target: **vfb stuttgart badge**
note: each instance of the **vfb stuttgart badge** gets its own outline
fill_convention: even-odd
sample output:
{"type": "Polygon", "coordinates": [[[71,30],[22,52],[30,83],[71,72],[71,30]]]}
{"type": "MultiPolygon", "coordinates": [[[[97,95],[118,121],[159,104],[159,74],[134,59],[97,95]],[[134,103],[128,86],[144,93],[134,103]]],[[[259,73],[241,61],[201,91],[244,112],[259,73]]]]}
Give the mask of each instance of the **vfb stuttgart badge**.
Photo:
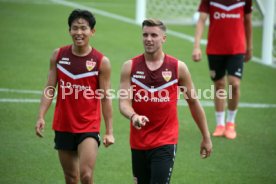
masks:
{"type": "Polygon", "coordinates": [[[96,65],[96,62],[93,61],[93,59],[89,60],[87,60],[86,63],[86,67],[88,71],[89,71],[93,70],[96,65]]]}
{"type": "Polygon", "coordinates": [[[167,71],[162,71],[162,75],[165,81],[167,82],[171,79],[172,75],[172,73],[173,72],[169,71],[165,70],[167,71]]]}

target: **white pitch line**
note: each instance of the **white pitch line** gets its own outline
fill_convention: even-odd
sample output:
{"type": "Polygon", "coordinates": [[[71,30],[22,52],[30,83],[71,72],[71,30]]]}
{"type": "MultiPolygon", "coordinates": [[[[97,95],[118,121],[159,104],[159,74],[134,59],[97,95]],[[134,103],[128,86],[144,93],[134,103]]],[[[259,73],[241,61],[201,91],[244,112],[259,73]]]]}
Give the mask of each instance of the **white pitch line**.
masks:
{"type": "MultiPolygon", "coordinates": [[[[102,16],[117,20],[123,22],[128,23],[134,25],[139,25],[140,27],[140,23],[138,23],[134,20],[120,15],[108,12],[94,8],[89,7],[82,5],[78,3],[70,2],[62,0],[51,0],[52,2],[66,6],[75,8],[86,9],[96,14],[102,15],[102,16]]],[[[176,37],[189,41],[193,43],[194,41],[194,37],[189,35],[171,30],[167,30],[167,33],[176,37]]],[[[201,43],[205,45],[206,45],[207,41],[205,40],[204,39],[201,43]]]]}
{"type": "Polygon", "coordinates": [[[37,94],[41,95],[42,93],[42,91],[35,90],[31,90],[17,89],[2,88],[0,88],[0,92],[14,93],[18,93],[31,94],[37,94]]]}
{"type": "Polygon", "coordinates": [[[13,3],[28,4],[37,4],[42,5],[40,4],[44,5],[47,4],[53,4],[50,2],[48,2],[44,0],[0,0],[0,3],[13,3]]]}
{"type": "MultiPolygon", "coordinates": [[[[18,98],[0,98],[0,103],[40,103],[40,99],[36,99],[18,98]]],[[[241,102],[240,104],[239,102],[239,108],[250,108],[257,109],[272,108],[276,108],[276,104],[269,104],[251,103],[245,103],[241,102]]],[[[202,106],[205,107],[212,107],[214,106],[212,101],[200,101],[202,106]]],[[[186,102],[183,100],[179,100],[178,102],[178,106],[183,106],[187,107],[188,106],[186,102]]],[[[53,103],[55,103],[56,102],[54,98],[53,103]]],[[[117,99],[116,97],[115,99],[117,99]]]]}
{"type": "MultiPolygon", "coordinates": [[[[21,98],[23,99],[19,98],[0,98],[0,103],[40,103],[40,99],[33,99],[21,98]]],[[[56,101],[54,98],[53,103],[56,103],[56,101]]]]}
{"type": "MultiPolygon", "coordinates": [[[[39,103],[40,101],[40,99],[35,99],[17,98],[0,98],[0,103],[39,103]]],[[[23,94],[21,93],[28,94],[37,94],[41,95],[42,93],[42,91],[34,90],[18,89],[0,88],[0,93],[16,93],[23,94]]],[[[240,102],[239,105],[239,107],[246,108],[276,108],[276,104],[270,104],[254,103],[240,102]]],[[[203,107],[213,107],[213,101],[206,101],[202,100],[200,101],[203,107]]],[[[178,105],[181,106],[187,106],[187,102],[185,100],[181,99],[178,101],[178,105]]],[[[118,99],[116,96],[114,99],[118,99]]]]}
{"type": "Polygon", "coordinates": [[[102,15],[102,16],[117,20],[131,24],[135,24],[136,26],[136,22],[132,19],[119,15],[111,13],[101,10],[94,8],[88,7],[77,3],[65,1],[63,0],[50,0],[53,2],[57,4],[59,4],[70,7],[74,8],[85,9],[90,11],[96,14],[102,15]]]}
{"type": "Polygon", "coordinates": [[[40,99],[19,99],[5,98],[0,98],[0,103],[40,103],[40,99]]]}
{"type": "MultiPolygon", "coordinates": [[[[268,104],[254,103],[250,103],[240,102],[238,106],[240,108],[276,108],[276,104],[268,104]]],[[[214,107],[214,105],[213,101],[206,101],[203,100],[201,101],[200,102],[203,107],[214,107]]],[[[178,103],[179,106],[188,106],[186,101],[184,100],[179,100],[178,103]]]]}

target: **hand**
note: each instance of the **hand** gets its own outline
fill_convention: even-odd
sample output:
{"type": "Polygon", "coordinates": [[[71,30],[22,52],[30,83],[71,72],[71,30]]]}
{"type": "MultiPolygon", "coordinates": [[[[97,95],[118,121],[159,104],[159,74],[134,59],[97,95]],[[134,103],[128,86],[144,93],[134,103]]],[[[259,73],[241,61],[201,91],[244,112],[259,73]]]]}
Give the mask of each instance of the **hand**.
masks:
{"type": "Polygon", "coordinates": [[[35,127],[36,135],[39,137],[43,137],[43,133],[45,125],[45,120],[41,118],[39,119],[38,119],[35,127]]]}
{"type": "Polygon", "coordinates": [[[149,119],[145,116],[141,116],[136,114],[132,119],[132,125],[137,129],[139,130],[143,127],[141,126],[145,126],[148,121],[149,123],[149,119]]]}
{"type": "Polygon", "coordinates": [[[252,57],[252,49],[247,49],[245,56],[245,60],[243,61],[248,62],[249,62],[252,57]]]}
{"type": "Polygon", "coordinates": [[[115,139],[113,135],[114,134],[105,134],[103,139],[103,143],[105,147],[109,147],[111,145],[115,143],[115,139]]]}
{"type": "Polygon", "coordinates": [[[200,149],[200,154],[201,158],[205,159],[206,158],[207,158],[211,155],[212,151],[212,142],[210,138],[204,138],[202,141],[200,149]]]}
{"type": "Polygon", "coordinates": [[[199,62],[200,61],[202,57],[202,53],[200,48],[194,48],[193,51],[192,55],[192,59],[196,62],[199,62]]]}

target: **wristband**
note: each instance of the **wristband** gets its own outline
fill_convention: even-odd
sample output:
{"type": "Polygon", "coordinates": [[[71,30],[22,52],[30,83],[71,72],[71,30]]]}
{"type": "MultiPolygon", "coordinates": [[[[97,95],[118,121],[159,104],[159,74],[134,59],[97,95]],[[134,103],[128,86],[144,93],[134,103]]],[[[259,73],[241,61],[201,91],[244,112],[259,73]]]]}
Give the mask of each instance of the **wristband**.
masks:
{"type": "Polygon", "coordinates": [[[133,113],[130,117],[131,122],[133,122],[132,119],[135,115],[138,115],[135,113],[133,113]]]}

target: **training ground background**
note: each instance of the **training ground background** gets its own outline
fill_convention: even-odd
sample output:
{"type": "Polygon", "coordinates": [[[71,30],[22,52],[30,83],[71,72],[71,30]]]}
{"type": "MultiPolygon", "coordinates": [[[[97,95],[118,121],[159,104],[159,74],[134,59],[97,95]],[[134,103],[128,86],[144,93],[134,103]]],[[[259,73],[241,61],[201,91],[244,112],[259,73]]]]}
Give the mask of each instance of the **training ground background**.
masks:
{"type": "MultiPolygon", "coordinates": [[[[74,7],[86,7],[94,12],[97,18],[96,33],[90,43],[110,58],[112,65],[112,88],[118,89],[119,83],[119,74],[123,62],[136,55],[143,52],[141,37],[141,26],[134,23],[135,9],[135,0],[115,0],[71,1],[75,4],[59,4],[64,1],[36,0],[0,0],[0,142],[0,183],[7,184],[64,184],[63,174],[58,160],[57,153],[53,148],[53,132],[50,127],[53,116],[54,103],[50,108],[46,117],[46,128],[42,139],[36,137],[34,130],[38,111],[39,99],[47,78],[50,56],[55,48],[71,43],[71,39],[68,34],[67,17],[74,7]]],[[[200,159],[199,150],[201,139],[200,134],[185,103],[179,103],[180,135],[176,159],[171,184],[272,184],[276,183],[276,100],[275,96],[276,86],[276,68],[265,66],[251,61],[245,65],[241,89],[241,107],[237,116],[237,127],[238,135],[237,139],[230,141],[224,138],[212,138],[214,149],[211,158],[204,160],[200,159]]],[[[107,149],[102,146],[100,148],[95,170],[95,184],[132,184],[131,164],[129,144],[129,121],[120,114],[118,108],[118,100],[114,98],[113,102],[114,134],[117,142],[107,149]]],[[[170,26],[167,41],[164,46],[165,52],[183,60],[188,66],[197,89],[209,89],[212,83],[209,78],[209,74],[205,55],[201,63],[192,63],[191,56],[193,44],[188,38],[194,37],[194,26],[170,26]]],[[[201,99],[205,110],[211,132],[215,128],[214,109],[210,100],[201,99]]],[[[254,31],[254,57],[260,58],[262,29],[258,26],[254,31]]],[[[104,125],[100,133],[104,135],[104,125]]],[[[201,49],[206,50],[203,44],[201,49]]]]}

